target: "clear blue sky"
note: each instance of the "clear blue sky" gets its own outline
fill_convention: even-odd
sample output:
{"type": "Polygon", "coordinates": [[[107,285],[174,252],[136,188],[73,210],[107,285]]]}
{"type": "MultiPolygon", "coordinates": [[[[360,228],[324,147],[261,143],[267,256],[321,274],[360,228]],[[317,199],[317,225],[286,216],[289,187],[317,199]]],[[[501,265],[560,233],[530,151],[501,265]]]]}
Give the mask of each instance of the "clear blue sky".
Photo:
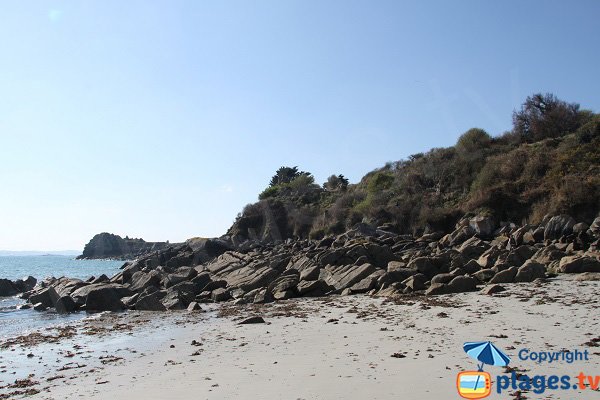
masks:
{"type": "Polygon", "coordinates": [[[217,236],[224,232],[244,205],[255,200],[279,165],[295,165],[314,174],[319,183],[332,173],[342,173],[354,182],[371,169],[433,147],[450,146],[467,128],[480,127],[495,135],[511,128],[511,114],[529,93],[548,92],[598,112],[600,108],[599,1],[284,1],[101,1],[4,1],[0,5],[0,249],[80,249],[94,233],[106,231],[153,240],[179,241],[194,236],[217,236]]]}

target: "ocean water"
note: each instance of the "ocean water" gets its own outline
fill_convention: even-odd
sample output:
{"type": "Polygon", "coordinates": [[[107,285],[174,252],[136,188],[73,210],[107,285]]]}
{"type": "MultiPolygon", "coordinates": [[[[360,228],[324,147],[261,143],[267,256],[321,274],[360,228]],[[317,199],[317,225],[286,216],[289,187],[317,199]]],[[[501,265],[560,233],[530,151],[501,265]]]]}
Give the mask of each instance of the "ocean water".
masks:
{"type": "MultiPolygon", "coordinates": [[[[0,277],[13,280],[31,275],[40,281],[49,276],[57,277],[66,276],[86,280],[92,276],[96,277],[105,274],[110,277],[119,271],[124,262],[107,260],[77,260],[72,256],[49,255],[47,256],[0,256],[0,277]]],[[[62,315],[51,312],[38,312],[31,310],[18,310],[17,306],[25,302],[17,297],[0,297],[0,340],[6,338],[77,320],[86,316],[85,311],[66,315],[62,315]]]]}

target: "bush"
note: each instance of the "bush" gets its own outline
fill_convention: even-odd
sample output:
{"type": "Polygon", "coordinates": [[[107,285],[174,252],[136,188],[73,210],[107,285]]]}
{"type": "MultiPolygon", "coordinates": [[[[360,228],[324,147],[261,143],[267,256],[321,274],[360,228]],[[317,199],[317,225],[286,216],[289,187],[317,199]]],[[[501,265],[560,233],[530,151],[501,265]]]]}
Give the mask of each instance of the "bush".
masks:
{"type": "Polygon", "coordinates": [[[579,112],[579,104],[573,103],[568,103],[558,99],[551,93],[543,94],[538,93],[528,97],[527,98],[520,111],[513,113],[513,131],[530,141],[537,141],[547,138],[553,138],[562,136],[566,134],[575,132],[581,122],[579,112]]]}

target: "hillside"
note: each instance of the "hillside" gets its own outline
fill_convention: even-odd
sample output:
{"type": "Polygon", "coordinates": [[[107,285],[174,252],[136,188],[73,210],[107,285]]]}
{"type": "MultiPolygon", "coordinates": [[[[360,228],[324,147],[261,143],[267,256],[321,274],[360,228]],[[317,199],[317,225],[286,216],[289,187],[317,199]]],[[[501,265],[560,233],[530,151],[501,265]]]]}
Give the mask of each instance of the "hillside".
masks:
{"type": "Polygon", "coordinates": [[[146,254],[167,249],[170,245],[169,242],[147,242],[142,239],[123,238],[118,235],[104,232],[96,235],[85,245],[83,252],[77,259],[120,259],[124,260],[133,259],[146,254]]]}
{"type": "Polygon", "coordinates": [[[481,129],[473,128],[464,133],[453,147],[432,149],[386,165],[367,174],[356,184],[351,184],[341,175],[333,175],[321,186],[316,184],[313,176],[294,167],[281,167],[273,177],[269,185],[260,195],[257,203],[247,205],[226,234],[236,243],[255,238],[266,242],[290,238],[319,238],[344,232],[361,222],[375,227],[380,226],[397,233],[418,235],[440,231],[449,232],[463,216],[486,216],[497,226],[513,223],[519,225],[540,223],[546,215],[567,214],[590,225],[600,210],[600,115],[580,108],[579,104],[563,102],[551,94],[536,94],[527,98],[521,109],[513,113],[513,130],[494,137],[481,129]]]}

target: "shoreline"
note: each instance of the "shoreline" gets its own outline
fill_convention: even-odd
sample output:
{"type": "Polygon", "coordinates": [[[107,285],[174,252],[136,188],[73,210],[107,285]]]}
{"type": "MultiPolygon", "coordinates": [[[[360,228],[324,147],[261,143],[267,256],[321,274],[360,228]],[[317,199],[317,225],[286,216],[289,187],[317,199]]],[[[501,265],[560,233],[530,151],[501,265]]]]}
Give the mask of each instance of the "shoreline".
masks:
{"type": "MultiPolygon", "coordinates": [[[[33,345],[13,345],[1,350],[0,386],[14,383],[13,367],[19,365],[24,374],[29,367],[37,373],[30,379],[38,384],[15,390],[41,390],[33,398],[48,399],[103,398],[122,399],[251,398],[272,399],[457,398],[455,379],[459,371],[476,369],[476,363],[461,350],[465,341],[491,340],[512,357],[511,367],[537,374],[577,375],[580,370],[597,374],[600,369],[600,348],[592,346],[600,326],[596,318],[600,281],[575,281],[562,277],[544,283],[506,284],[507,291],[491,297],[477,292],[430,297],[404,295],[393,300],[362,295],[296,299],[261,305],[236,305],[229,303],[203,305],[207,312],[175,312],[164,314],[137,312],[97,314],[76,324],[75,333],[71,330],[56,342],[33,345]],[[556,363],[544,364],[519,360],[516,352],[526,347],[534,351],[589,350],[592,358],[583,364],[556,363]],[[266,324],[238,325],[241,319],[261,315],[266,324]]],[[[598,393],[591,390],[575,391],[550,391],[542,395],[528,392],[525,398],[568,398],[577,393],[577,398],[597,398],[598,393]]],[[[488,367],[492,377],[504,373],[503,367],[488,367]]],[[[500,398],[515,398],[505,391],[500,398]]]]}

